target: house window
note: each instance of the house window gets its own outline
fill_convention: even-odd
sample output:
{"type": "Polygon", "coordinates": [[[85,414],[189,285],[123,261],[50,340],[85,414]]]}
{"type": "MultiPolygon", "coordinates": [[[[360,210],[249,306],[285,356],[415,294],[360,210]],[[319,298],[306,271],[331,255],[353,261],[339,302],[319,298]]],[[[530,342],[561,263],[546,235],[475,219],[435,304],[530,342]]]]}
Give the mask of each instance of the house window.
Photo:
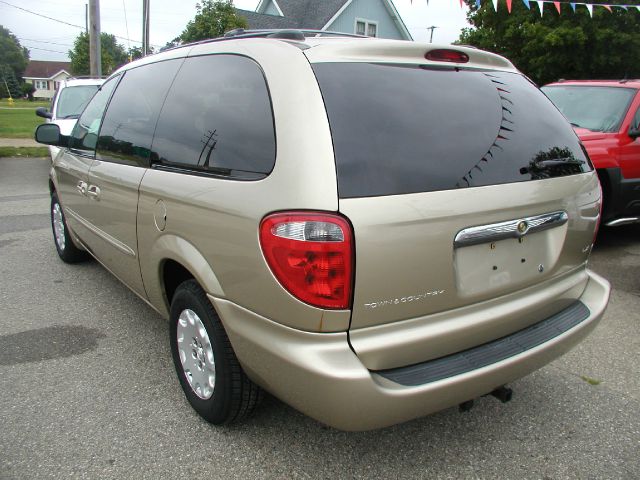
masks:
{"type": "Polygon", "coordinates": [[[48,88],[48,82],[45,80],[35,80],[35,88],[38,90],[47,90],[48,88]]]}
{"type": "Polygon", "coordinates": [[[378,22],[362,19],[356,19],[355,28],[355,33],[358,35],[365,35],[371,37],[377,37],[377,30],[378,22]]]}

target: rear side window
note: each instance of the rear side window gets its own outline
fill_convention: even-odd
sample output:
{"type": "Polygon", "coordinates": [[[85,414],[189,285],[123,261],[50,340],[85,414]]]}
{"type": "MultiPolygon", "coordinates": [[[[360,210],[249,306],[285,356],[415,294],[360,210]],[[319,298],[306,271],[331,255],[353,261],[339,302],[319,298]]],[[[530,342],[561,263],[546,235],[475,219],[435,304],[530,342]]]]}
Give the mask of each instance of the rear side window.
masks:
{"type": "Polygon", "coordinates": [[[185,60],[167,97],[159,119],[153,143],[153,161],[171,167],[186,168],[241,179],[260,179],[272,171],[275,160],[275,136],[271,102],[263,73],[255,62],[245,57],[232,55],[211,55],[189,58],[185,60]]]}
{"type": "Polygon", "coordinates": [[[111,162],[142,166],[148,166],[153,135],[163,102],[171,84],[183,60],[175,59],[151,64],[128,70],[121,81],[109,104],[98,139],[97,158],[111,162]]]}
{"type": "Polygon", "coordinates": [[[571,127],[546,97],[520,74],[460,69],[431,69],[420,66],[354,63],[323,63],[313,65],[326,106],[333,139],[340,198],[402,194],[454,189],[533,180],[589,171],[591,167],[571,127]]]}

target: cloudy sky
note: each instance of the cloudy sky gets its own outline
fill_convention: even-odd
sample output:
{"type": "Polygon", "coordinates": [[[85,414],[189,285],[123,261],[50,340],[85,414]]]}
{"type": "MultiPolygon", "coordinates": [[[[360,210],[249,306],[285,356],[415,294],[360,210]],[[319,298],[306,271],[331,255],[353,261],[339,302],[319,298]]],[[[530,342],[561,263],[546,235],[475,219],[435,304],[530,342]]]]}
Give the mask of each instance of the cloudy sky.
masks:
{"type": "MultiPolygon", "coordinates": [[[[86,0],[0,0],[0,24],[11,31],[31,53],[31,59],[68,61],[67,51],[72,48],[75,37],[84,29],[86,0]],[[62,23],[38,16],[26,10],[67,23],[62,23]]],[[[461,28],[466,26],[466,10],[461,9],[457,0],[422,0],[394,0],[395,5],[415,40],[428,42],[429,32],[426,27],[433,25],[438,27],[434,33],[434,43],[449,43],[457,39],[461,28]]],[[[123,46],[139,46],[142,32],[142,0],[100,0],[101,20],[101,31],[116,35],[123,46]]],[[[155,47],[161,47],[181,33],[186,23],[194,17],[197,0],[150,0],[150,43],[155,47]]],[[[253,11],[259,0],[234,0],[235,7],[253,11]]]]}

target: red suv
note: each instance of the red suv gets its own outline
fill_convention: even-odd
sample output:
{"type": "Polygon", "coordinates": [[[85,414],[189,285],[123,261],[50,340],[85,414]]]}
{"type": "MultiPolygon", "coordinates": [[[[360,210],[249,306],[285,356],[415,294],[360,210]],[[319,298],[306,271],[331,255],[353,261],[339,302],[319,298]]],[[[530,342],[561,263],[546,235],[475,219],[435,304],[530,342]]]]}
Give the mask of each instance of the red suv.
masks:
{"type": "Polygon", "coordinates": [[[589,80],[575,81],[561,81],[544,86],[542,90],[552,101],[571,123],[587,151],[598,173],[602,185],[604,201],[602,221],[604,225],[612,226],[640,222],[640,139],[640,80],[600,81],[589,80]]]}

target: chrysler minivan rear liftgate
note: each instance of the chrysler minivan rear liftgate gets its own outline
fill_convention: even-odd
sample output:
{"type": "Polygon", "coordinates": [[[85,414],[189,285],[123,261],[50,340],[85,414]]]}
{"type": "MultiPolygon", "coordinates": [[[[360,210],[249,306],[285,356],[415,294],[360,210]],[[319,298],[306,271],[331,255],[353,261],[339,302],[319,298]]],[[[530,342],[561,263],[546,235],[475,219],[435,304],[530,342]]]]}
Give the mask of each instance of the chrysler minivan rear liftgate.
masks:
{"type": "Polygon", "coordinates": [[[412,419],[487,394],[551,361],[581,341],[600,321],[608,300],[609,284],[586,268],[602,208],[599,183],[589,159],[569,124],[544,95],[504,58],[475,49],[297,31],[235,31],[226,38],[181,47],[130,63],[108,79],[82,114],[70,139],[61,138],[54,124],[38,127],[38,139],[64,148],[51,170],[52,224],[57,252],[64,261],[75,262],[92,254],[170,322],[170,345],[179,382],[192,408],[215,425],[236,421],[252,413],[263,389],[323,423],[345,430],[373,429],[412,419]]]}
{"type": "MultiPolygon", "coordinates": [[[[367,368],[376,370],[392,368],[445,356],[521,330],[567,307],[580,294],[551,295],[545,305],[527,309],[523,300],[534,292],[542,293],[561,278],[574,275],[588,259],[600,206],[598,184],[594,176],[586,183],[582,175],[593,170],[575,135],[554,106],[519,73],[365,62],[361,63],[321,63],[313,65],[326,104],[334,142],[341,212],[353,224],[356,256],[354,295],[350,328],[350,343],[367,368]],[[514,303],[510,314],[460,322],[460,312],[471,304],[478,317],[497,298],[514,303]],[[403,85],[389,96],[389,85],[403,85]],[[370,344],[380,334],[380,345],[370,344]]],[[[574,280],[583,287],[586,279],[574,280]]]]}

